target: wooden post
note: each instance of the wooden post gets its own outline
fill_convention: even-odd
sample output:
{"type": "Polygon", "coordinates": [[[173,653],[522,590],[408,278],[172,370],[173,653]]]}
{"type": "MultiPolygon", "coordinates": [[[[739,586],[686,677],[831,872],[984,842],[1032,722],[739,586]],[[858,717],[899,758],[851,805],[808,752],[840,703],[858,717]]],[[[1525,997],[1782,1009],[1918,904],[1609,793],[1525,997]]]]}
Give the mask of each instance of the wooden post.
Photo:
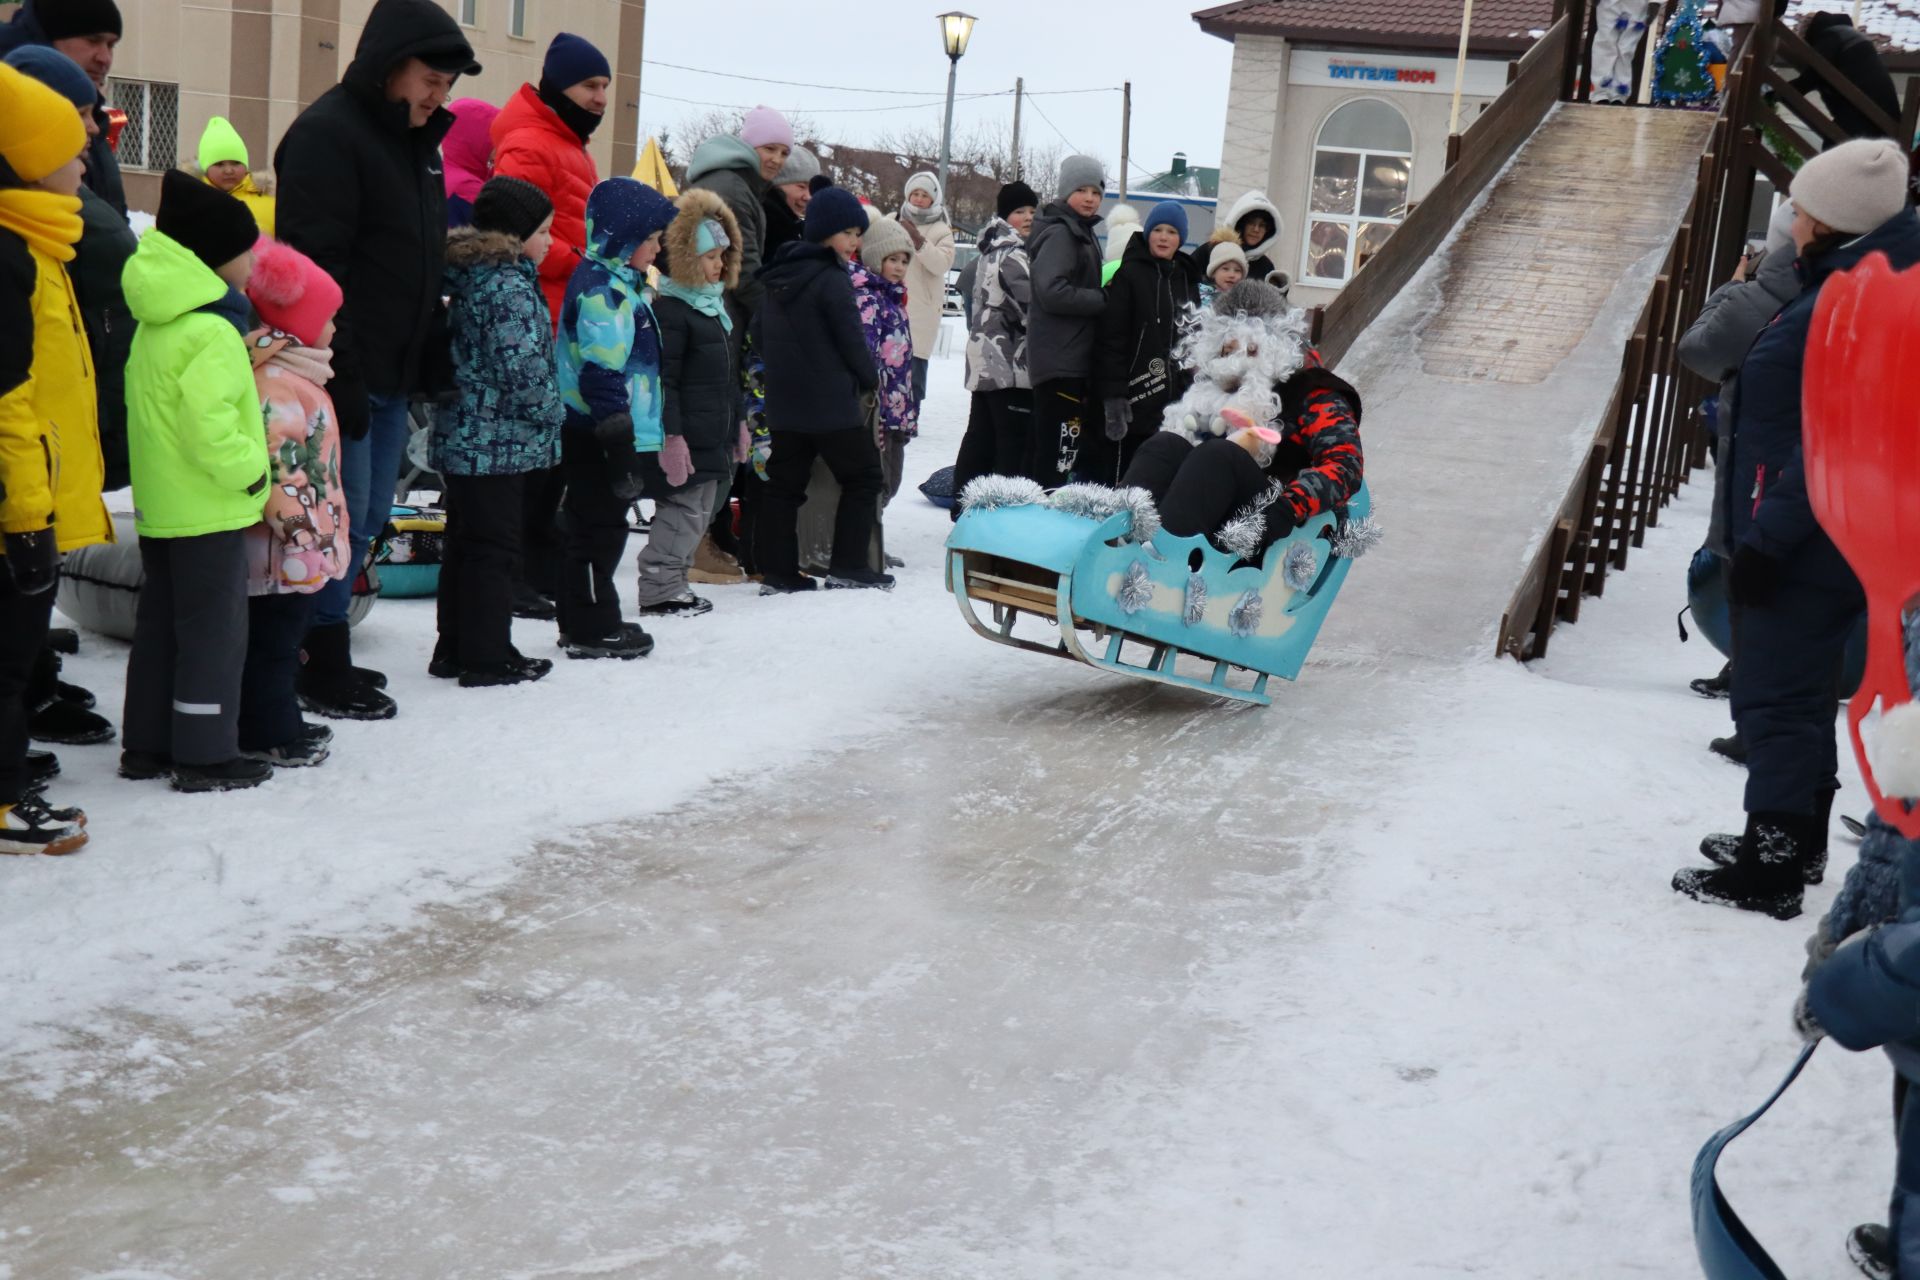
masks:
{"type": "Polygon", "coordinates": [[[1640,88],[1636,96],[1639,105],[1649,105],[1652,101],[1656,51],[1664,24],[1657,3],[1649,12],[1646,36],[1646,47],[1643,59],[1640,88]]]}
{"type": "Polygon", "coordinates": [[[1463,7],[1451,104],[1449,135],[1459,135],[1463,85],[1469,47],[1473,0],[1463,0],[1463,7]]]}

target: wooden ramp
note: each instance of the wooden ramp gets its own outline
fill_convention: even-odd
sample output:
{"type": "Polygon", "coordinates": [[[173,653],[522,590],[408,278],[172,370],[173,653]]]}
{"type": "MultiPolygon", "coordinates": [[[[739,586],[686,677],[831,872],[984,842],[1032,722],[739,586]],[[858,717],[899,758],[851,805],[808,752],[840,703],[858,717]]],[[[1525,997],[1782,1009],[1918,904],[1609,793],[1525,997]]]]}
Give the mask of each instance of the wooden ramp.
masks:
{"type": "Polygon", "coordinates": [[[1435,658],[1478,657],[1494,651],[1503,613],[1554,528],[1560,505],[1585,464],[1619,376],[1623,351],[1689,202],[1715,117],[1702,113],[1564,104],[1550,114],[1479,203],[1462,217],[1452,236],[1374,320],[1337,365],[1363,396],[1367,474],[1386,541],[1360,565],[1325,630],[1322,652],[1435,658]]]}

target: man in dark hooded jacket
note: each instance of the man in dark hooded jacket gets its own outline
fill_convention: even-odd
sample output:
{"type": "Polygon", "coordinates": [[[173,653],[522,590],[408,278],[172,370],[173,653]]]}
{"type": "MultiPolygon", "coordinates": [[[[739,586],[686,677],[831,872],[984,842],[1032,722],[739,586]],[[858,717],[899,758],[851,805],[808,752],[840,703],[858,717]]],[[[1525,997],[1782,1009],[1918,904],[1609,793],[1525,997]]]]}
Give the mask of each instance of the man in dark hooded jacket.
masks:
{"type": "MultiPolygon", "coordinates": [[[[427,388],[440,303],[446,232],[445,190],[440,145],[455,118],[444,106],[459,75],[479,72],[471,47],[452,17],[432,0],[377,0],[343,80],[294,120],[275,155],[281,187],[277,233],[332,275],[345,293],[333,341],[335,377],[328,386],[341,427],[343,484],[348,500],[352,553],[358,565],[384,520],[410,433],[408,397],[427,388]]],[[[318,592],[300,680],[301,704],[320,715],[381,720],[396,713],[382,674],[352,667],[347,617],[353,575],[318,592]]]]}
{"type": "MultiPolygon", "coordinates": [[[[114,0],[28,0],[0,30],[0,57],[26,44],[55,48],[81,66],[102,95],[123,30],[122,17],[114,0]]],[[[93,107],[96,128],[90,130],[85,159],[85,186],[103,199],[124,221],[127,207],[120,168],[108,137],[108,118],[103,96],[93,107]]]]}
{"type": "MultiPolygon", "coordinates": [[[[1891,121],[1898,122],[1902,113],[1895,85],[1871,38],[1856,29],[1846,13],[1822,12],[1811,15],[1803,31],[1804,40],[1848,81],[1869,98],[1891,121]]],[[[1831,118],[1851,139],[1887,137],[1887,128],[1875,123],[1837,88],[1829,85],[1823,76],[1809,69],[1792,83],[1802,93],[1818,91],[1831,118]]]]}

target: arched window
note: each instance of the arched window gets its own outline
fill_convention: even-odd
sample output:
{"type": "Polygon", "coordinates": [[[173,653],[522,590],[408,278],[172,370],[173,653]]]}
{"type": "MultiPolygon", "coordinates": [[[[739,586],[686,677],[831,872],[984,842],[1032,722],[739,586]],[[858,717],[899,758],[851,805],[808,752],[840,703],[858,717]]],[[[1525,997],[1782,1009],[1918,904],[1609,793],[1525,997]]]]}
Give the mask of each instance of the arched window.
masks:
{"type": "Polygon", "coordinates": [[[1309,213],[1303,252],[1303,277],[1309,281],[1338,284],[1346,282],[1381,246],[1407,214],[1413,144],[1409,123],[1393,105],[1378,99],[1362,98],[1342,104],[1324,121],[1315,144],[1309,213]]]}

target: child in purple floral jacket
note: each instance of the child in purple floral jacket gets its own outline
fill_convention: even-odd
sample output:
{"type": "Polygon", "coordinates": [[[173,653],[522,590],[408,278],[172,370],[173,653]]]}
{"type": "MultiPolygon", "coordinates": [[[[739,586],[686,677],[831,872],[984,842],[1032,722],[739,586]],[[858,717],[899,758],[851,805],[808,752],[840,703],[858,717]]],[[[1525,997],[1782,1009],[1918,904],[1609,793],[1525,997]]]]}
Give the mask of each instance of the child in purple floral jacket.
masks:
{"type": "Polygon", "coordinates": [[[874,217],[863,238],[858,261],[849,264],[861,322],[878,374],[876,429],[886,483],[885,498],[889,503],[901,487],[906,443],[918,434],[918,407],[912,389],[912,338],[904,279],[913,251],[906,229],[890,217],[874,217]]]}

